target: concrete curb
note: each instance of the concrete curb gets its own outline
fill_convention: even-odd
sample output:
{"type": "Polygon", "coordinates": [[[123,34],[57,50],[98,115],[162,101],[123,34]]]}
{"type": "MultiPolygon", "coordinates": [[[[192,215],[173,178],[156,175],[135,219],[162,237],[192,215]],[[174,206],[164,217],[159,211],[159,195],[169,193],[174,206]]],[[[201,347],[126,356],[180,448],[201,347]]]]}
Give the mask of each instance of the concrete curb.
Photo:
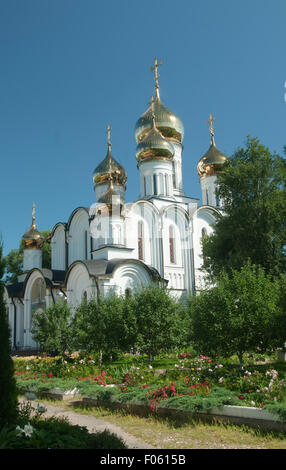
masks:
{"type": "MultiPolygon", "coordinates": [[[[202,419],[208,421],[214,421],[229,422],[238,425],[247,425],[252,427],[282,432],[286,432],[286,423],[278,421],[277,416],[264,409],[259,408],[228,405],[225,405],[220,408],[215,407],[208,412],[200,411],[195,412],[191,411],[184,411],[173,408],[158,406],[156,413],[160,416],[165,417],[169,416],[188,417],[192,417],[202,419]]],[[[100,406],[121,409],[127,409],[131,412],[143,415],[154,414],[150,410],[149,406],[140,402],[124,403],[115,400],[105,401],[90,397],[77,394],[73,395],[66,395],[55,390],[53,391],[39,392],[35,393],[40,397],[44,397],[67,401],[72,400],[84,404],[92,406],[100,406]]],[[[23,389],[20,393],[27,393],[23,389]]]]}

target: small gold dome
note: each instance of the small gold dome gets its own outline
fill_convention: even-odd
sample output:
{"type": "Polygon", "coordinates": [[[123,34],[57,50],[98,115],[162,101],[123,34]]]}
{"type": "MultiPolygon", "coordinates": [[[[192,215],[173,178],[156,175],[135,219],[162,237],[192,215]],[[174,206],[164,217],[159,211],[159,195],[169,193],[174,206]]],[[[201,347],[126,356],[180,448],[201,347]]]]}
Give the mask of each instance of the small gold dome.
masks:
{"type": "Polygon", "coordinates": [[[208,176],[222,172],[222,168],[223,164],[227,161],[227,156],[224,154],[216,147],[213,134],[211,137],[211,144],[207,152],[200,160],[197,166],[197,172],[200,177],[204,176],[208,176]]]}
{"type": "Polygon", "coordinates": [[[108,138],[108,149],[107,154],[105,158],[95,169],[93,173],[93,180],[95,184],[100,184],[108,182],[111,180],[116,184],[125,186],[127,179],[127,174],[123,167],[114,159],[111,153],[111,143],[110,134],[112,129],[109,124],[106,131],[108,138]]]}
{"type": "Polygon", "coordinates": [[[151,123],[152,123],[151,129],[144,138],[144,139],[139,142],[136,148],[136,157],[137,161],[157,159],[162,160],[172,160],[174,155],[174,148],[172,144],[166,139],[158,129],[155,123],[155,115],[153,115],[151,123]]]}
{"type": "Polygon", "coordinates": [[[26,248],[33,248],[38,249],[42,247],[44,240],[44,238],[36,228],[35,219],[35,204],[33,204],[32,219],[32,223],[30,227],[27,232],[23,235],[22,240],[25,249],[26,248]]]}
{"type": "Polygon", "coordinates": [[[108,182],[111,176],[115,184],[125,185],[127,180],[127,174],[123,167],[114,159],[111,153],[110,145],[109,144],[107,154],[103,161],[96,167],[93,173],[93,180],[95,184],[99,184],[108,182]]]}
{"type": "MultiPolygon", "coordinates": [[[[162,103],[160,99],[158,90],[156,90],[156,96],[154,102],[154,111],[156,122],[157,128],[165,138],[171,139],[175,141],[182,142],[184,135],[184,128],[181,120],[173,113],[162,103]]],[[[146,111],[138,120],[135,127],[135,133],[136,141],[138,142],[142,141],[152,127],[152,104],[146,111]]]]}

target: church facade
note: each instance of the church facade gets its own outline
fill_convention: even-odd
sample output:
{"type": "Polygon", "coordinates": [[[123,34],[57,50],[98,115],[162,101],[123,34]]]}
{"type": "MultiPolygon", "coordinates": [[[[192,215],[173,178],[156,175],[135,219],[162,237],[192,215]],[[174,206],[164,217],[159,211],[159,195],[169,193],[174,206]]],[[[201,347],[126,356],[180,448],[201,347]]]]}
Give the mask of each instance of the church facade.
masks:
{"type": "Polygon", "coordinates": [[[202,189],[202,204],[184,191],[182,174],[184,126],[180,119],[163,104],[160,97],[158,78],[158,68],[160,64],[155,58],[154,70],[155,80],[155,95],[150,106],[138,120],[135,127],[136,155],[140,193],[138,200],[131,203],[125,203],[127,175],[122,165],[117,162],[111,150],[111,127],[107,129],[107,152],[105,158],[98,164],[93,173],[95,203],[91,208],[77,207],[65,222],[58,222],[52,230],[50,238],[51,246],[51,269],[43,269],[42,264],[42,247],[44,240],[36,227],[34,207],[31,227],[23,236],[24,251],[23,272],[14,284],[6,284],[5,299],[9,315],[12,347],[19,350],[38,347],[31,334],[32,317],[34,312],[50,306],[60,299],[65,299],[74,309],[84,298],[88,299],[99,294],[106,295],[112,291],[120,295],[128,295],[136,289],[154,282],[169,289],[176,298],[191,294],[203,287],[201,267],[203,262],[201,244],[202,237],[210,234],[217,214],[221,214],[221,203],[216,196],[217,176],[227,157],[217,148],[214,140],[213,119],[210,114],[210,148],[198,162],[197,169],[202,189]]]}

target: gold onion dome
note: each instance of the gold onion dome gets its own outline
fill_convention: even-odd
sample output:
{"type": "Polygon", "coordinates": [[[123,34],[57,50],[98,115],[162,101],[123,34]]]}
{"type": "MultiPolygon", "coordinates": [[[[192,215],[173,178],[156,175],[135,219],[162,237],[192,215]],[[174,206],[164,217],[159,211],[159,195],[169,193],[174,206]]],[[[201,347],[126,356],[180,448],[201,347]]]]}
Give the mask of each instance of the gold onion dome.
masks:
{"type": "Polygon", "coordinates": [[[155,115],[153,115],[152,120],[152,127],[151,129],[142,141],[139,142],[136,148],[136,157],[137,161],[157,159],[158,160],[172,160],[174,155],[174,148],[172,144],[166,139],[158,129],[155,123],[155,115]]]}
{"type": "Polygon", "coordinates": [[[23,245],[24,243],[24,248],[41,248],[44,241],[44,238],[36,228],[35,219],[35,204],[33,204],[32,217],[32,223],[30,227],[27,232],[23,235],[22,239],[23,245]]]}
{"type": "Polygon", "coordinates": [[[135,126],[135,135],[137,143],[143,140],[146,135],[152,127],[152,115],[154,111],[157,128],[165,138],[171,139],[175,141],[182,142],[184,137],[184,127],[181,120],[163,104],[160,98],[158,79],[159,78],[158,69],[162,62],[158,63],[157,58],[155,58],[155,65],[150,69],[155,71],[155,98],[153,108],[152,110],[152,104],[138,120],[135,126]]]}
{"type": "Polygon", "coordinates": [[[222,172],[222,167],[227,160],[227,156],[220,151],[216,146],[214,138],[213,126],[212,122],[214,121],[215,117],[213,118],[210,113],[210,118],[207,122],[210,126],[211,143],[209,148],[205,155],[201,158],[197,166],[197,172],[200,177],[204,176],[208,176],[222,172]]]}
{"type": "Polygon", "coordinates": [[[109,125],[107,129],[108,139],[108,149],[107,154],[103,161],[96,167],[93,173],[93,180],[95,184],[107,183],[111,178],[114,183],[120,185],[125,186],[127,179],[127,174],[123,167],[116,161],[112,155],[111,151],[110,134],[111,128],[109,125]]]}

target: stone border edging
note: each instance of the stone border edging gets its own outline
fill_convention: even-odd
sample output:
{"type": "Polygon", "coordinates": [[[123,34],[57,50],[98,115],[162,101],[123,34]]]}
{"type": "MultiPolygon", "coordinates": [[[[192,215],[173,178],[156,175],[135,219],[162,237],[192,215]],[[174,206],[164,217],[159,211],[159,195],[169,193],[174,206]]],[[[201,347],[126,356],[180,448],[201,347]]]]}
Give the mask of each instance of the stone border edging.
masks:
{"type": "MultiPolygon", "coordinates": [[[[253,427],[259,427],[264,429],[282,432],[286,432],[286,423],[278,421],[277,416],[264,409],[258,408],[229,405],[225,405],[220,408],[216,407],[207,412],[203,411],[199,411],[195,412],[186,410],[180,410],[176,408],[171,408],[158,406],[156,413],[163,417],[170,416],[195,417],[209,421],[218,420],[224,422],[230,422],[234,424],[240,425],[244,424],[253,427]]],[[[99,406],[112,407],[120,409],[127,409],[134,412],[142,414],[148,414],[152,413],[148,405],[143,404],[142,402],[124,403],[115,400],[105,401],[90,397],[78,394],[71,395],[55,391],[48,391],[32,392],[22,389],[18,393],[33,393],[41,397],[53,398],[65,401],[72,400],[95,406],[99,406]]]]}

